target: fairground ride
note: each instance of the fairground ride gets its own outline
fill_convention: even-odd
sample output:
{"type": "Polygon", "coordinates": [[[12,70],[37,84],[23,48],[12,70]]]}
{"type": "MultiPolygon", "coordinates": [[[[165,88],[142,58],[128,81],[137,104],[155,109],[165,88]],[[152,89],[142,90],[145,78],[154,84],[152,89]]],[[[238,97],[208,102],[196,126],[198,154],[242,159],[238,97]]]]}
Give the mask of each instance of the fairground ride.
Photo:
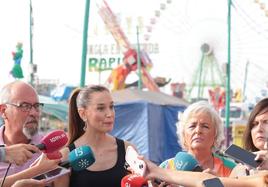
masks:
{"type": "Polygon", "coordinates": [[[108,79],[108,83],[112,84],[112,90],[119,90],[125,88],[125,81],[130,72],[138,70],[138,60],[137,56],[140,56],[141,67],[140,69],[141,75],[141,79],[144,86],[148,88],[148,90],[155,91],[159,91],[159,88],[147,70],[152,64],[151,60],[146,52],[142,50],[137,54],[137,50],[132,47],[126,36],[118,23],[115,15],[111,9],[106,1],[102,1],[104,2],[99,6],[99,13],[106,26],[119,46],[123,49],[124,53],[123,62],[124,63],[113,69],[108,79]]]}
{"type": "Polygon", "coordinates": [[[205,43],[204,42],[201,46],[201,59],[199,64],[194,73],[193,77],[192,82],[189,86],[188,92],[188,96],[189,100],[195,101],[196,100],[201,100],[207,98],[209,98],[209,100],[217,110],[218,110],[224,107],[225,103],[224,79],[223,73],[221,69],[213,52],[212,48],[209,44],[205,43]]]}

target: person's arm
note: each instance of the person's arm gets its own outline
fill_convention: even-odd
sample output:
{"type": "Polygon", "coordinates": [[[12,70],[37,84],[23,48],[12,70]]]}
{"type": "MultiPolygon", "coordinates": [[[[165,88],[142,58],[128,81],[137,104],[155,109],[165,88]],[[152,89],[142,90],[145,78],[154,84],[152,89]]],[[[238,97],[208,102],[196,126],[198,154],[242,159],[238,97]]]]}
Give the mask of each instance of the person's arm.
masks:
{"type": "MultiPolygon", "coordinates": [[[[33,177],[37,175],[45,172],[56,168],[57,167],[60,160],[48,160],[45,154],[42,154],[38,159],[36,163],[36,164],[29,168],[20,172],[6,177],[5,181],[4,182],[4,187],[9,187],[14,184],[17,180],[26,179],[32,178],[33,177]]],[[[1,180],[2,182],[2,179],[1,180]]]]}
{"type": "Polygon", "coordinates": [[[150,161],[146,159],[141,157],[145,162],[146,164],[146,168],[145,177],[148,179],[158,179],[162,181],[164,181],[170,184],[176,184],[189,187],[194,187],[202,181],[206,179],[213,178],[215,178],[215,176],[207,173],[199,172],[181,171],[166,169],[161,168],[156,165],[150,161]]]}
{"type": "Polygon", "coordinates": [[[241,164],[237,164],[232,170],[230,175],[228,176],[231,178],[243,177],[249,175],[249,171],[247,167],[246,166],[241,164]]]}
{"type": "Polygon", "coordinates": [[[24,179],[17,181],[10,187],[44,187],[46,185],[45,180],[42,180],[38,181],[40,180],[28,179],[24,179]]]}
{"type": "MultiPolygon", "coordinates": [[[[203,182],[203,181],[209,179],[217,177],[215,176],[207,173],[199,172],[179,171],[159,168],[159,167],[151,162],[143,158],[143,159],[146,163],[147,169],[144,177],[148,178],[149,179],[159,179],[168,183],[172,184],[176,184],[189,187],[204,187],[203,182]]],[[[255,187],[266,186],[268,182],[268,180],[266,182],[265,177],[268,179],[268,175],[268,171],[261,171],[256,175],[250,176],[246,176],[239,178],[219,177],[220,180],[224,186],[225,187],[255,187]]]]}
{"type": "Polygon", "coordinates": [[[1,161],[3,161],[14,164],[19,165],[20,165],[24,164],[27,160],[32,158],[33,154],[36,153],[40,152],[39,150],[36,146],[28,144],[17,144],[13,145],[4,147],[0,147],[2,153],[1,157],[1,161]]]}
{"type": "Polygon", "coordinates": [[[246,176],[237,178],[238,179],[232,178],[220,178],[220,179],[224,185],[224,187],[260,187],[267,186],[268,182],[267,184],[268,181],[266,180],[268,172],[266,171],[262,171],[264,172],[259,172],[258,174],[250,176],[246,176]]]}
{"type": "Polygon", "coordinates": [[[264,186],[260,184],[265,184],[263,183],[262,182],[262,177],[258,177],[260,178],[255,178],[247,179],[245,178],[241,179],[243,178],[238,179],[230,178],[221,178],[221,180],[224,185],[224,187],[249,187],[264,186]]]}
{"type": "MultiPolygon", "coordinates": [[[[69,185],[70,175],[72,174],[67,174],[58,178],[54,181],[53,182],[53,187],[68,187],[69,185]]],[[[60,151],[62,155],[62,161],[68,160],[68,156],[69,152],[70,152],[68,147],[63,148],[61,151],[60,151]]]]}
{"type": "MultiPolygon", "coordinates": [[[[233,178],[223,177],[218,178],[224,187],[259,187],[266,186],[265,181],[264,183],[263,176],[258,176],[260,177],[253,177],[255,178],[247,177],[237,179],[233,178]]],[[[196,185],[196,187],[204,187],[206,186],[202,183],[204,182],[200,180],[196,185]]]]}
{"type": "MultiPolygon", "coordinates": [[[[149,161],[143,158],[144,161],[146,162],[147,170],[144,177],[149,178],[147,179],[152,179],[156,178],[169,183],[172,184],[176,184],[189,187],[204,187],[203,182],[203,181],[209,179],[217,177],[208,173],[198,172],[180,171],[176,170],[164,169],[160,168],[156,165],[149,161]]],[[[266,186],[268,182],[268,179],[266,183],[265,177],[268,176],[268,172],[267,171],[265,172],[261,172],[257,175],[251,176],[246,176],[241,178],[237,178],[221,177],[219,178],[222,183],[225,187],[247,187],[266,186]]]]}

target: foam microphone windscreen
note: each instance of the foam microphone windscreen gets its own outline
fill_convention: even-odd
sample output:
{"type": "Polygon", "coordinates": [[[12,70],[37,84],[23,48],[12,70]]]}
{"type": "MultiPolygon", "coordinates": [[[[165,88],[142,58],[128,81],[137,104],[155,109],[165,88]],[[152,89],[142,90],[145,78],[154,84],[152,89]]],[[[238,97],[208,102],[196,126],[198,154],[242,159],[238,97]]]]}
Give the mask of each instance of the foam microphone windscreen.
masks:
{"type": "MultiPolygon", "coordinates": [[[[159,167],[166,169],[178,170],[185,171],[195,171],[195,172],[199,171],[199,172],[203,171],[201,167],[199,165],[197,161],[191,154],[184,152],[178,152],[175,156],[174,158],[166,160],[165,161],[161,163],[159,167]]],[[[158,180],[160,179],[155,179],[154,182],[159,185],[164,181],[158,180]]],[[[162,186],[166,186],[169,184],[165,184],[162,186]]]]}
{"type": "Polygon", "coordinates": [[[39,149],[46,153],[51,153],[60,149],[66,144],[68,140],[67,135],[63,130],[55,130],[47,135],[42,139],[40,144],[36,145],[39,149]]]}
{"type": "Polygon", "coordinates": [[[184,152],[179,152],[179,154],[178,152],[174,158],[174,162],[176,170],[189,171],[198,171],[202,170],[197,161],[191,154],[184,152]]]}
{"type": "Polygon", "coordinates": [[[85,169],[91,165],[95,162],[95,158],[93,152],[89,146],[81,146],[71,151],[68,156],[68,160],[70,164],[70,165],[73,169],[74,170],[79,171],[85,169]]]}
{"type": "Polygon", "coordinates": [[[148,181],[141,176],[139,175],[134,174],[130,174],[125,176],[124,176],[121,181],[121,187],[148,187],[148,181]]]}

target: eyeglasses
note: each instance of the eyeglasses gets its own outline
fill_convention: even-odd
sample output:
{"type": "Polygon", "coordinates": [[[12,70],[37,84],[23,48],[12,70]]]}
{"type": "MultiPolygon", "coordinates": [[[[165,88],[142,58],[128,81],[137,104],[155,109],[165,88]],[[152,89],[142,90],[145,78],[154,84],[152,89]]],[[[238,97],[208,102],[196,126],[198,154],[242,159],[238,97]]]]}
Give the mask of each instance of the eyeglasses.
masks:
{"type": "Polygon", "coordinates": [[[18,104],[10,103],[6,103],[6,104],[14,106],[18,108],[22,111],[24,112],[28,112],[31,111],[32,107],[37,111],[39,111],[43,108],[44,104],[45,103],[36,103],[32,104],[25,102],[18,104]]]}

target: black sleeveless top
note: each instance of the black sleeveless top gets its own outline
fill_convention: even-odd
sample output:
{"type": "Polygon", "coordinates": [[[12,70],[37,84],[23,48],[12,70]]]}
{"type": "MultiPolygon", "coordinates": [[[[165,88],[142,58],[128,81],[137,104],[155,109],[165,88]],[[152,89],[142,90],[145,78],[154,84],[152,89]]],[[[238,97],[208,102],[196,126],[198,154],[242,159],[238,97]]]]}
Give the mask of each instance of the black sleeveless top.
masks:
{"type": "MultiPolygon", "coordinates": [[[[117,161],[115,165],[111,168],[106,170],[100,171],[91,171],[86,169],[81,171],[76,171],[72,170],[70,178],[70,182],[69,187],[120,187],[121,185],[121,180],[124,176],[128,174],[128,172],[125,168],[125,148],[124,141],[116,138],[117,148],[117,161]]],[[[74,144],[73,144],[68,145],[70,151],[71,151],[76,148],[74,144]]]]}

